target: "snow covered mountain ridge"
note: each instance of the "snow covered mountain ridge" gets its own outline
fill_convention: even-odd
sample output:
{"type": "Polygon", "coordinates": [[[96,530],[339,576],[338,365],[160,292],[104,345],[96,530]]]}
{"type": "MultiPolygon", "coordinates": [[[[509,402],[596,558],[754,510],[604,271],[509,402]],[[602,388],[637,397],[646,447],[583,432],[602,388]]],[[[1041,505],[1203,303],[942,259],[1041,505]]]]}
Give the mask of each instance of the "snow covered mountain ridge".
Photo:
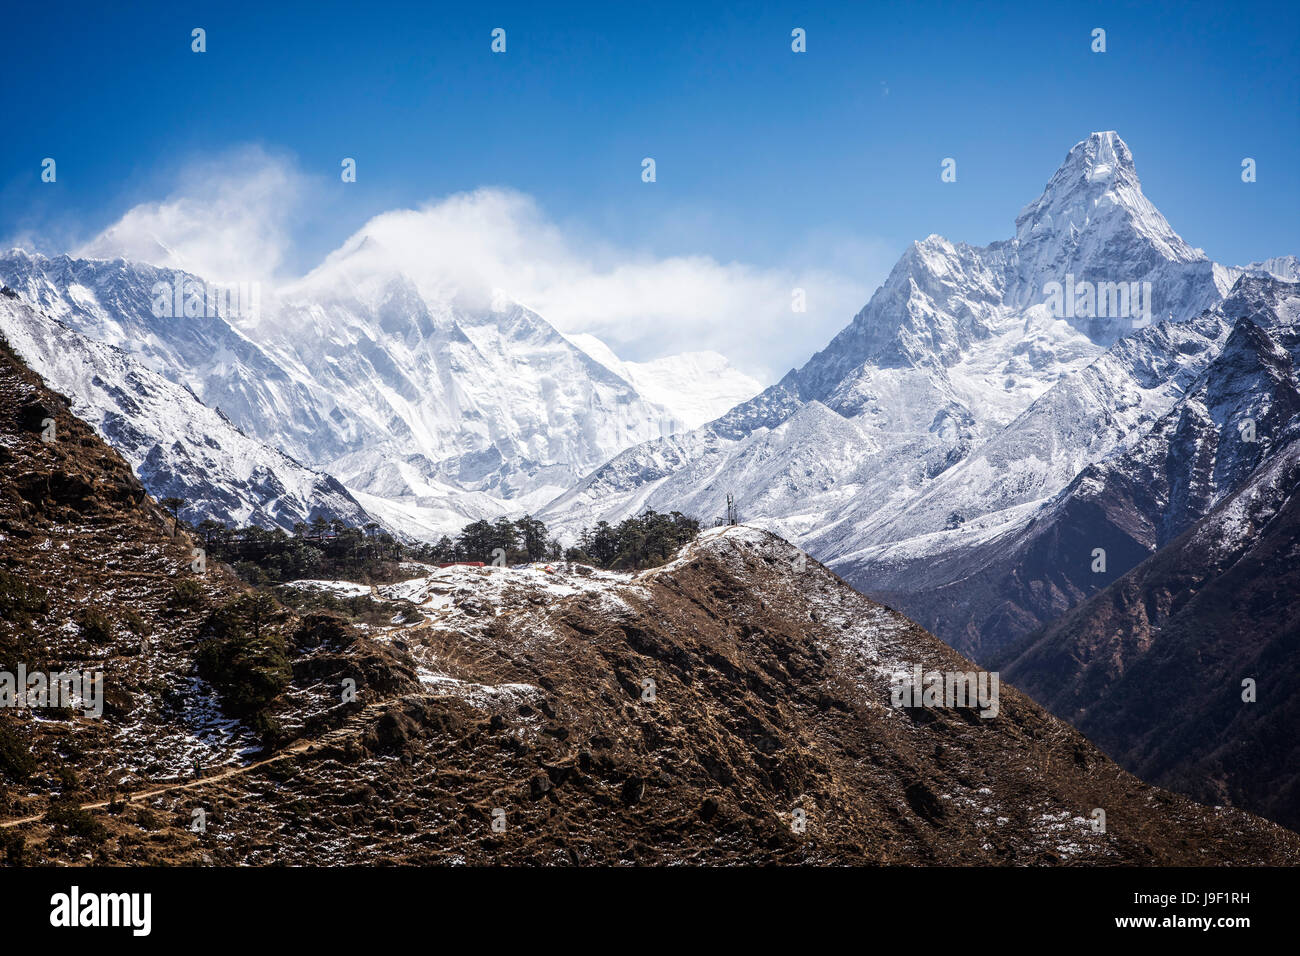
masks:
{"type": "MultiPolygon", "coordinates": [[[[39,256],[16,249],[0,257],[0,279],[31,305],[89,340],[120,348],[142,366],[184,388],[255,441],[340,480],[372,515],[404,537],[437,537],[475,519],[534,510],[623,448],[709,419],[759,387],[716,356],[688,355],[643,364],[594,359],[533,312],[509,300],[490,300],[395,270],[385,247],[372,237],[360,235],[301,281],[281,288],[219,289],[197,276],[136,262],[39,256]]],[[[269,501],[230,508],[228,520],[276,521],[269,501]]],[[[141,435],[159,432],[151,422],[134,423],[141,435]]],[[[71,377],[51,384],[72,389],[71,377]]]]}
{"type": "Polygon", "coordinates": [[[186,503],[179,513],[193,524],[208,518],[237,524],[287,527],[319,517],[361,527],[372,519],[349,492],[331,476],[309,469],[287,455],[245,434],[218,410],[205,406],[189,388],[169,380],[117,346],[92,339],[8,295],[0,295],[0,332],[19,356],[51,386],[69,398],[73,412],[90,424],[123,455],[154,498],[178,497],[186,503]]]}
{"type": "Polygon", "coordinates": [[[1014,237],[979,248],[933,236],[912,244],[866,306],[821,352],[763,392],[714,353],[696,353],[644,363],[622,362],[592,336],[565,336],[523,305],[448,281],[410,249],[393,250],[388,234],[358,233],[304,279],[215,310],[157,309],[157,289],[210,288],[200,277],[130,261],[38,257],[16,250],[0,257],[0,278],[37,309],[93,341],[115,345],[146,368],[183,387],[259,444],[339,480],[356,503],[401,535],[432,538],[474,519],[537,510],[563,531],[650,507],[685,510],[708,520],[733,491],[747,512],[831,560],[946,527],[955,514],[966,527],[1003,520],[1060,490],[1080,468],[1120,446],[1123,430],[1169,406],[1181,377],[1142,384],[1142,401],[1124,401],[1107,437],[1075,435],[1055,449],[1029,449],[1006,431],[1029,408],[1088,387],[1088,366],[1132,334],[1137,323],[1099,307],[1112,287],[1137,288],[1128,310],[1181,324],[1219,302],[1242,274],[1294,278],[1300,271],[1293,256],[1227,269],[1184,242],[1143,194],[1130,151],[1117,134],[1103,131],[1074,146],[1041,195],[1016,216],[1014,237]],[[966,462],[986,463],[950,506],[928,492],[966,462]]]}

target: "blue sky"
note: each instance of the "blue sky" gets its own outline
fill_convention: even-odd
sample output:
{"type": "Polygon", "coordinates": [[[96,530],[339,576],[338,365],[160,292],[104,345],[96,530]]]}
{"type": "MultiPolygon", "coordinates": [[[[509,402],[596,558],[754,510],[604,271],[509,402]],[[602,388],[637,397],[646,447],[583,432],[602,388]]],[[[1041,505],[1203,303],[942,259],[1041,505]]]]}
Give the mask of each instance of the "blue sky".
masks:
{"type": "MultiPolygon", "coordinates": [[[[978,244],[1010,236],[1017,211],[1038,194],[1071,145],[1095,129],[1117,129],[1132,148],[1146,193],[1187,241],[1229,264],[1300,251],[1300,5],[1294,4],[761,4],[262,4],[17,4],[6,11],[5,136],[0,158],[0,236],[60,251],[92,237],[135,205],[169,196],[194,163],[251,144],[287,162],[314,188],[285,220],[284,270],[300,274],[377,214],[482,187],[504,187],[531,196],[542,216],[578,244],[602,244],[654,257],[699,255],[762,269],[828,269],[871,291],[908,241],[934,232],[978,244]],[[358,181],[344,185],[337,175],[342,156],[357,159],[358,181]],[[1258,161],[1258,182],[1242,184],[1239,166],[1246,155],[1258,161]],[[488,48],[493,27],[507,30],[507,53],[495,56],[488,48]],[[40,183],[40,161],[57,159],[58,183],[40,183]],[[958,182],[939,181],[942,158],[957,158],[958,182]],[[207,29],[207,53],[190,52],[190,29],[207,29]],[[807,30],[807,54],[790,52],[793,27],[807,30]],[[641,159],[656,158],[657,183],[641,182],[641,159]],[[1092,28],[1107,30],[1107,53],[1090,51],[1092,28]]],[[[815,319],[833,332],[852,311],[815,319]]]]}

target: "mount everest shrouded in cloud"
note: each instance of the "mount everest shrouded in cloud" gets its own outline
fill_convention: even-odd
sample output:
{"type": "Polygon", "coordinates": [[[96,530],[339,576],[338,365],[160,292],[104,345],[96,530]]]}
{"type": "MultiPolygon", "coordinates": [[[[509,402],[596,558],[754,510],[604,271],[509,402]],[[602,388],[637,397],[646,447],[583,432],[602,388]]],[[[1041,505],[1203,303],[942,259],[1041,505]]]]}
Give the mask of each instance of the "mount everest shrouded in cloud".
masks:
{"type": "MultiPolygon", "coordinates": [[[[962,650],[977,654],[1011,641],[1082,598],[1076,570],[1088,571],[1099,525],[1083,512],[1041,537],[1066,498],[1082,500],[1091,470],[1134,447],[1191,395],[1217,393],[1237,320],[1235,300],[1255,290],[1268,301],[1285,302],[1290,294],[1279,280],[1295,277],[1294,256],[1236,269],[1220,266],[1183,241],[1143,194],[1129,149],[1114,132],[1095,133],[1072,148],[1042,194],[1017,216],[1015,237],[978,248],[932,236],[911,245],[863,310],[821,352],[768,389],[701,428],[651,442],[622,453],[544,509],[543,519],[569,528],[599,518],[612,520],[646,507],[719,514],[727,493],[735,494],[743,515],[798,541],[862,590],[882,596],[962,650]],[[1141,290],[1122,310],[1096,291],[1104,285],[1141,290]],[[1078,292],[1065,310],[1051,296],[1059,287],[1078,292]]],[[[1246,464],[1213,470],[1211,484],[1187,500],[1179,518],[1151,515],[1173,531],[1223,496],[1246,464]]],[[[1124,572],[1166,538],[1148,535],[1113,540],[1105,580],[1124,572]]],[[[1256,327],[1272,337],[1289,322],[1285,306],[1255,309],[1256,327]]],[[[1226,436],[1237,421],[1218,407],[1215,429],[1226,436]]]]}
{"type": "MultiPolygon", "coordinates": [[[[639,364],[592,358],[594,338],[580,349],[534,312],[509,300],[457,286],[435,271],[410,275],[392,264],[397,258],[376,238],[362,232],[302,280],[277,288],[255,283],[233,307],[211,307],[217,287],[192,274],[121,259],[51,258],[14,250],[0,257],[0,278],[43,315],[92,342],[118,347],[136,364],[185,389],[252,442],[340,481],[355,514],[373,516],[405,536],[430,537],[455,532],[469,520],[537,509],[625,447],[698,424],[759,388],[717,355],[695,354],[639,364]],[[699,391],[682,390],[696,372],[711,378],[699,391]]],[[[193,511],[194,515],[290,526],[299,509],[281,509],[283,496],[272,481],[223,512],[218,504],[193,511]]],[[[75,393],[80,381],[66,366],[42,366],[29,354],[28,360],[55,373],[51,385],[75,393]]],[[[136,423],[126,408],[115,412],[141,436],[161,437],[150,410],[136,423]]],[[[185,481],[187,499],[221,502],[194,478],[185,481]]],[[[301,504],[336,515],[336,501],[309,497],[301,504]]],[[[211,446],[219,437],[196,434],[193,439],[211,446]]],[[[171,494],[142,474],[156,494],[171,494]]]]}

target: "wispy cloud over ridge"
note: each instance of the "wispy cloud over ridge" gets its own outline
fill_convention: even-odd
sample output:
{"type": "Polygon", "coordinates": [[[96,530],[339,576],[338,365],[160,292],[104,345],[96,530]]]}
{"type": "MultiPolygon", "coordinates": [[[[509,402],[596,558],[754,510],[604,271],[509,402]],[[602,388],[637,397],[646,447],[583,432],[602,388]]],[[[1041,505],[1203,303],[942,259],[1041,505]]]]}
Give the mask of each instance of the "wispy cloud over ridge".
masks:
{"type": "Polygon", "coordinates": [[[714,349],[757,377],[770,381],[804,358],[808,342],[827,337],[861,306],[891,252],[881,244],[845,242],[839,249],[822,236],[823,251],[804,249],[788,268],[719,261],[708,254],[662,255],[605,242],[555,222],[531,196],[506,187],[487,187],[430,200],[415,208],[388,211],[372,217],[310,273],[301,277],[291,274],[296,227],[304,208],[322,201],[324,182],[305,174],[294,158],[246,145],[189,165],[165,199],[137,204],[97,236],[73,249],[75,255],[99,258],[121,257],[187,270],[217,282],[259,281],[277,287],[308,284],[346,258],[350,268],[400,271],[424,287],[484,302],[500,292],[540,313],[564,333],[591,333],[610,343],[623,358],[646,360],[683,351],[714,349]],[[869,251],[860,275],[845,269],[843,248],[869,251]],[[808,265],[820,261],[835,262],[835,268],[808,265]],[[800,298],[807,311],[795,311],[800,298]]]}

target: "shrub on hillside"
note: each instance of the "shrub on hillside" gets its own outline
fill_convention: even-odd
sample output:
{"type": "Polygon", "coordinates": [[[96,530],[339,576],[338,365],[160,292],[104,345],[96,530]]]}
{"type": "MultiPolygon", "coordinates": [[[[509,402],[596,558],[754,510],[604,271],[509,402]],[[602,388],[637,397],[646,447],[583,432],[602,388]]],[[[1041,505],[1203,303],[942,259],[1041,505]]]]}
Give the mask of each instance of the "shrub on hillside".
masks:
{"type": "Polygon", "coordinates": [[[151,628],[148,622],[133,608],[128,608],[123,611],[123,622],[128,632],[137,637],[148,637],[151,633],[151,628]]]}
{"type": "Polygon", "coordinates": [[[26,781],[36,768],[37,764],[28,747],[6,723],[0,723],[0,772],[13,781],[20,783],[26,781]]]}
{"type": "Polygon", "coordinates": [[[168,599],[168,606],[176,610],[190,610],[200,607],[204,602],[203,590],[195,578],[182,578],[174,584],[168,599]]]}
{"type": "Polygon", "coordinates": [[[278,627],[283,623],[284,613],[271,597],[264,594],[247,594],[228,602],[209,616],[203,628],[205,639],[198,650],[197,661],[200,674],[216,688],[226,709],[235,716],[247,717],[259,714],[289,683],[291,672],[284,639],[278,627]]]}
{"type": "Polygon", "coordinates": [[[91,607],[86,607],[77,612],[75,619],[79,629],[80,635],[84,640],[94,644],[104,644],[112,640],[112,624],[110,620],[103,612],[91,607]]]}
{"type": "Polygon", "coordinates": [[[44,615],[49,609],[48,595],[45,590],[17,576],[0,570],[0,620],[10,621],[17,624],[29,624],[33,617],[44,615]]]}
{"type": "Polygon", "coordinates": [[[54,802],[43,817],[46,822],[72,836],[93,840],[102,839],[106,834],[105,828],[94,816],[91,812],[80,808],[74,800],[54,802]]]}

